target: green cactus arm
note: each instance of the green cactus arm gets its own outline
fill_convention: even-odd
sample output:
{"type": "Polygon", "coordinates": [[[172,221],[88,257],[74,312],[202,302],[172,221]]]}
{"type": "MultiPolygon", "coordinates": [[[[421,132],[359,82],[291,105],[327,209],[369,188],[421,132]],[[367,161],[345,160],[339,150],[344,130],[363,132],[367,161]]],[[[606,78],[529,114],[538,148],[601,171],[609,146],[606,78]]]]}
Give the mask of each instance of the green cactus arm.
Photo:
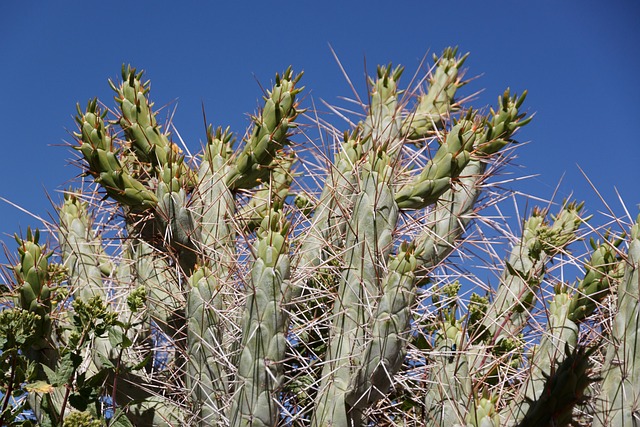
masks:
{"type": "MultiPolygon", "coordinates": [[[[429,228],[415,239],[417,266],[428,271],[444,260],[455,248],[455,242],[459,240],[473,216],[474,205],[481,191],[480,183],[486,178],[485,172],[488,164],[474,155],[460,173],[460,177],[454,187],[446,191],[442,194],[429,215],[429,228]]],[[[442,416],[446,416],[452,422],[459,423],[463,422],[465,413],[471,414],[473,407],[460,406],[459,402],[451,401],[447,402],[447,398],[441,392],[435,383],[429,385],[427,395],[432,397],[427,399],[427,406],[433,408],[437,411],[444,411],[442,416]]],[[[486,145],[492,129],[488,127],[484,136],[477,139],[478,144],[486,145]]],[[[511,99],[511,104],[520,106],[522,98],[511,98],[506,92],[504,99],[511,99]]],[[[465,360],[463,364],[469,368],[473,361],[465,360]]],[[[479,150],[481,145],[477,145],[474,149],[479,150]]],[[[491,147],[500,147],[497,143],[491,147]]],[[[527,118],[523,124],[529,123],[527,118]]],[[[522,119],[522,114],[516,114],[522,119]]],[[[463,393],[459,389],[455,392],[463,393]]]]}
{"type": "Polygon", "coordinates": [[[471,159],[471,151],[474,147],[478,133],[476,129],[477,124],[470,117],[458,123],[450,130],[433,158],[429,160],[424,169],[409,183],[402,186],[396,193],[396,200],[400,209],[420,209],[436,202],[443,193],[450,188],[451,179],[458,176],[471,159]]]}
{"type": "Polygon", "coordinates": [[[60,220],[58,235],[63,262],[68,270],[69,286],[77,293],[76,297],[86,301],[95,296],[105,297],[103,278],[109,276],[114,268],[104,250],[100,237],[92,231],[87,210],[87,205],[79,199],[77,194],[68,191],[64,197],[64,202],[59,210],[60,220]]]}
{"type": "Polygon", "coordinates": [[[185,300],[184,293],[177,276],[176,269],[171,267],[167,258],[158,252],[148,243],[137,240],[134,257],[134,266],[137,283],[147,289],[148,312],[149,316],[168,337],[174,339],[183,331],[184,321],[184,315],[183,311],[185,300]]]}
{"type": "Polygon", "coordinates": [[[460,324],[452,317],[451,319],[445,319],[438,332],[436,339],[433,358],[434,365],[429,371],[429,387],[427,392],[425,405],[427,410],[425,417],[425,425],[432,426],[453,426],[463,424],[468,415],[469,398],[472,394],[472,385],[467,354],[456,349],[463,348],[464,333],[460,324]]]}
{"type": "Polygon", "coordinates": [[[182,177],[187,175],[184,163],[176,161],[181,157],[178,147],[169,140],[169,135],[163,132],[156,119],[156,114],[152,110],[153,105],[148,98],[150,87],[149,81],[143,81],[143,71],[138,72],[134,67],[122,65],[122,81],[118,86],[110,80],[109,84],[116,93],[115,99],[120,108],[121,114],[117,120],[131,144],[131,148],[136,155],[140,162],[157,167],[161,167],[176,162],[176,168],[175,175],[182,177]]]}
{"type": "Polygon", "coordinates": [[[232,344],[237,333],[237,321],[232,314],[233,301],[229,297],[234,290],[230,288],[236,255],[235,208],[235,199],[226,183],[226,177],[232,168],[229,162],[232,152],[233,136],[229,130],[207,128],[207,141],[198,172],[198,187],[191,197],[191,210],[195,224],[199,232],[197,243],[201,259],[190,277],[185,315],[188,320],[187,345],[188,364],[187,369],[187,383],[196,418],[193,422],[199,425],[209,425],[219,423],[224,418],[225,399],[229,390],[229,355],[233,353],[232,344]]]}
{"type": "Polygon", "coordinates": [[[473,217],[474,205],[481,191],[479,184],[485,177],[486,164],[480,161],[472,160],[463,170],[462,175],[464,176],[454,188],[446,191],[440,198],[429,215],[428,219],[429,227],[415,239],[416,251],[416,257],[420,267],[428,270],[436,266],[445,259],[455,248],[455,242],[460,239],[473,217]]]}
{"type": "Polygon", "coordinates": [[[623,277],[617,291],[617,311],[613,320],[611,340],[608,346],[602,373],[603,378],[601,391],[596,402],[594,417],[594,426],[607,426],[611,425],[630,426],[636,422],[639,408],[640,396],[640,363],[638,362],[640,353],[640,235],[640,216],[638,216],[635,223],[631,228],[629,244],[623,277]]]}
{"type": "Polygon", "coordinates": [[[82,153],[87,163],[87,171],[101,186],[111,198],[135,210],[143,210],[155,206],[157,199],[154,193],[145,187],[142,183],[132,176],[126,165],[122,164],[118,157],[118,152],[112,141],[110,127],[104,125],[104,115],[99,108],[96,98],[88,103],[86,112],[82,112],[79,105],[76,120],[80,131],[74,134],[80,146],[75,148],[82,153]]]}
{"type": "Polygon", "coordinates": [[[596,347],[587,350],[581,346],[571,349],[567,346],[560,361],[554,363],[546,377],[544,387],[535,401],[531,401],[526,405],[527,411],[524,417],[515,424],[519,427],[558,426],[566,426],[573,425],[575,420],[573,413],[576,406],[585,402],[584,393],[593,380],[589,376],[589,372],[592,367],[590,359],[596,347]]]}
{"type": "Polygon", "coordinates": [[[224,347],[224,330],[219,326],[222,321],[220,314],[225,307],[221,306],[222,299],[216,295],[222,285],[220,281],[209,268],[203,266],[196,269],[190,279],[190,290],[187,297],[186,316],[188,320],[187,345],[188,360],[187,373],[187,385],[191,391],[191,399],[196,404],[197,410],[195,424],[202,426],[209,425],[215,425],[223,420],[224,400],[229,391],[228,374],[227,367],[222,363],[226,358],[224,347]]]}
{"type": "Polygon", "coordinates": [[[259,116],[253,118],[253,130],[243,149],[235,158],[233,164],[233,169],[227,177],[227,183],[232,190],[252,188],[261,183],[267,181],[270,173],[270,167],[276,157],[276,152],[288,144],[290,130],[296,127],[295,121],[299,113],[296,97],[303,89],[296,86],[303,74],[294,76],[290,67],[281,76],[276,73],[276,82],[265,98],[265,104],[259,116]]]}
{"type": "Polygon", "coordinates": [[[605,236],[605,243],[595,242],[592,238],[591,243],[593,250],[590,260],[585,266],[586,273],[573,294],[569,311],[569,319],[577,323],[589,316],[594,312],[600,302],[608,295],[622,276],[624,268],[624,264],[618,259],[618,247],[623,240],[617,240],[607,241],[605,236]]]}
{"type": "MultiPolygon", "coordinates": [[[[317,206],[315,210],[310,230],[303,240],[300,258],[294,264],[303,270],[318,270],[325,260],[324,251],[342,244],[349,216],[354,206],[359,178],[359,165],[374,146],[384,149],[393,159],[400,153],[401,143],[400,113],[398,107],[398,92],[397,83],[403,70],[400,66],[394,69],[390,66],[377,68],[377,80],[371,83],[371,101],[367,116],[352,132],[345,132],[342,140],[337,146],[333,162],[328,165],[328,174],[317,206]]],[[[301,290],[303,286],[294,286],[294,292],[301,290]]]]}
{"type": "Polygon", "coordinates": [[[386,260],[391,248],[391,240],[398,216],[398,211],[389,182],[391,178],[391,167],[384,152],[370,155],[369,163],[363,167],[363,190],[356,200],[352,216],[348,226],[343,259],[344,267],[338,289],[338,297],[334,305],[334,325],[327,354],[328,358],[323,370],[323,377],[317,402],[317,410],[311,425],[324,425],[331,422],[340,422],[335,417],[346,419],[343,414],[348,409],[344,406],[345,398],[354,370],[360,364],[364,335],[363,325],[369,324],[371,315],[366,306],[379,298],[379,289],[382,276],[381,260],[386,260]]]}
{"type": "Polygon", "coordinates": [[[321,205],[314,216],[314,228],[320,225],[321,229],[305,241],[302,253],[307,255],[302,261],[309,265],[319,265],[322,261],[322,251],[333,242],[341,246],[344,238],[346,250],[341,256],[345,265],[338,291],[339,297],[334,306],[334,328],[320,387],[321,391],[316,400],[317,409],[313,417],[312,424],[322,425],[328,421],[344,426],[348,417],[357,416],[354,412],[347,416],[346,411],[348,403],[346,393],[355,370],[348,365],[358,366],[359,355],[353,355],[353,349],[362,344],[363,332],[362,326],[369,322],[363,303],[368,300],[374,301],[379,298],[377,289],[382,271],[378,260],[386,259],[390,249],[391,233],[397,220],[397,208],[392,200],[390,184],[394,160],[399,155],[401,146],[401,119],[397,98],[398,93],[397,82],[403,72],[401,67],[393,69],[389,66],[378,68],[377,80],[372,82],[370,107],[367,116],[354,132],[345,134],[341,149],[335,156],[336,167],[331,170],[321,197],[321,205]],[[361,168],[357,166],[367,154],[359,180],[357,174],[361,168]],[[362,190],[358,196],[353,190],[361,186],[362,190]],[[329,372],[332,382],[325,376],[329,372]],[[338,383],[332,380],[336,377],[340,378],[338,383]],[[348,214],[352,220],[346,220],[348,214]]]}
{"type": "Polygon", "coordinates": [[[529,319],[530,313],[530,308],[534,305],[535,293],[543,278],[546,265],[553,256],[563,250],[565,246],[576,239],[576,232],[579,226],[584,221],[580,217],[582,204],[569,203],[562,208],[559,214],[555,216],[553,224],[549,224],[546,219],[546,211],[535,210],[528,220],[524,224],[522,237],[513,248],[506,263],[495,298],[489,308],[480,328],[488,333],[485,337],[493,342],[497,342],[503,337],[509,337],[517,335],[529,319]]]}
{"type": "Polygon", "coordinates": [[[411,310],[415,296],[415,278],[414,273],[417,263],[412,253],[414,249],[409,245],[403,244],[400,248],[398,254],[390,258],[389,265],[389,271],[382,284],[382,295],[371,321],[371,337],[364,352],[360,366],[351,381],[346,401],[353,410],[361,411],[386,394],[392,381],[393,376],[400,368],[404,360],[411,316],[411,310]]]}
{"type": "Polygon", "coordinates": [[[443,127],[445,119],[451,112],[455,112],[459,108],[454,99],[458,89],[467,83],[462,80],[462,67],[469,53],[459,57],[457,48],[447,47],[439,57],[434,54],[435,70],[428,78],[429,86],[427,92],[419,97],[418,103],[414,111],[408,114],[402,123],[403,133],[411,140],[417,140],[427,137],[436,129],[443,127]]]}
{"type": "Polygon", "coordinates": [[[530,122],[531,117],[526,118],[526,113],[521,112],[520,109],[526,97],[526,92],[519,96],[511,96],[510,91],[506,90],[498,100],[498,110],[492,110],[489,118],[482,121],[475,119],[472,110],[448,132],[433,158],[429,160],[424,169],[409,182],[404,184],[397,190],[396,201],[401,209],[421,209],[435,202],[445,191],[449,189],[452,181],[458,179],[465,166],[470,162],[472,157],[484,157],[496,153],[510,142],[514,142],[512,138],[518,128],[530,122]]]}
{"type": "Polygon", "coordinates": [[[211,260],[215,264],[221,264],[227,266],[234,258],[235,251],[234,244],[236,235],[233,223],[236,213],[236,205],[234,197],[227,184],[228,176],[233,172],[233,166],[230,162],[232,154],[233,134],[227,129],[218,128],[214,131],[210,126],[207,131],[207,141],[198,173],[199,188],[194,192],[191,203],[198,229],[200,229],[200,248],[206,258],[211,260]]]}
{"type": "Polygon", "coordinates": [[[358,181],[357,170],[357,164],[361,161],[363,154],[363,145],[359,130],[350,133],[345,132],[343,140],[337,144],[337,148],[332,163],[327,162],[328,173],[317,205],[314,210],[308,233],[302,236],[298,255],[294,260],[295,271],[303,273],[293,278],[294,299],[302,292],[305,283],[316,277],[325,270],[323,266],[328,257],[336,254],[326,254],[327,251],[340,246],[344,237],[347,223],[347,214],[352,211],[358,181]]]}
{"type": "Polygon", "coordinates": [[[241,349],[237,374],[238,381],[237,390],[233,397],[228,418],[231,426],[246,426],[267,427],[275,425],[279,418],[279,410],[275,394],[281,383],[283,372],[283,361],[286,345],[287,314],[283,308],[284,300],[284,290],[289,279],[290,271],[287,237],[289,224],[282,214],[273,210],[262,222],[255,251],[256,258],[252,269],[245,310],[241,349]]]}
{"type": "Polygon", "coordinates": [[[51,300],[51,291],[48,281],[48,271],[49,259],[52,254],[47,252],[47,246],[39,243],[40,234],[38,230],[33,233],[29,227],[25,240],[16,235],[15,239],[18,245],[19,262],[13,269],[18,284],[19,304],[21,308],[37,315],[38,318],[31,347],[35,351],[45,350],[51,347],[52,343],[50,337],[52,329],[51,311],[52,307],[51,300]]]}
{"type": "Polygon", "coordinates": [[[403,67],[392,68],[391,63],[387,66],[378,66],[377,71],[377,79],[370,82],[371,86],[370,94],[371,98],[368,114],[363,122],[358,125],[362,130],[364,146],[362,151],[367,152],[373,149],[382,148],[393,160],[399,152],[401,147],[401,115],[398,106],[398,99],[399,92],[397,84],[403,72],[403,67]]]}
{"type": "MultiPolygon", "coordinates": [[[[188,205],[190,200],[189,196],[184,188],[174,191],[161,182],[157,188],[156,195],[158,200],[153,224],[142,224],[142,228],[148,227],[155,230],[156,234],[152,238],[156,240],[160,238],[165,241],[163,248],[169,255],[177,258],[181,270],[187,274],[191,273],[197,262],[198,250],[198,244],[200,240],[200,231],[196,226],[192,211],[188,205]]],[[[143,231],[142,236],[146,237],[143,231]]]]}
{"type": "MultiPolygon", "coordinates": [[[[571,298],[565,289],[559,287],[548,308],[548,322],[547,327],[530,361],[530,374],[519,391],[518,397],[514,399],[504,415],[512,424],[520,422],[526,417],[533,403],[539,400],[546,386],[549,376],[561,362],[575,350],[578,342],[579,326],[570,319],[570,312],[571,298]]],[[[577,392],[569,387],[573,384],[564,384],[567,388],[561,394],[566,395],[571,395],[577,392]]]]}
{"type": "Polygon", "coordinates": [[[280,210],[284,207],[286,199],[290,192],[289,190],[294,178],[292,169],[294,164],[294,153],[277,153],[273,163],[270,180],[267,182],[253,194],[250,200],[240,210],[237,215],[241,222],[250,233],[260,226],[261,222],[268,214],[271,208],[275,210],[280,210]]]}

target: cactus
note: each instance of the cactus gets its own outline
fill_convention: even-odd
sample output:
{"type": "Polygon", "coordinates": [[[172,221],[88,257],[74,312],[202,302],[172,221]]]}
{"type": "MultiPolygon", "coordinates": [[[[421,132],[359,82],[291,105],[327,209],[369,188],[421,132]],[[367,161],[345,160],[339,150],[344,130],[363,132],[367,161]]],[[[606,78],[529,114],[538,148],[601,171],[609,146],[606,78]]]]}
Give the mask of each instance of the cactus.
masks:
{"type": "Polygon", "coordinates": [[[593,243],[590,259],[569,253],[585,235],[583,204],[565,201],[554,216],[537,207],[522,223],[521,236],[509,236],[512,244],[495,288],[464,298],[472,272],[453,279],[450,268],[463,268],[461,254],[475,227],[483,228],[480,208],[497,200],[481,194],[513,150],[515,132],[531,120],[522,108],[527,93],[517,96],[507,90],[490,111],[468,109],[455,96],[465,83],[463,65],[467,56],[449,47],[435,61],[423,87],[400,90],[403,67],[381,66],[369,83],[370,101],[361,120],[344,133],[325,127],[332,141],[329,158],[292,143],[302,112],[300,78],[290,69],[277,75],[240,146],[229,129],[208,127],[201,155],[186,156],[157,118],[143,72],[124,65],[121,82],[110,82],[118,106],[113,118],[95,98],[78,110],[75,148],[83,166],[81,189],[69,189],[58,209],[57,243],[43,244],[37,231],[18,238],[18,257],[3,289],[0,334],[2,378],[0,425],[227,426],[320,426],[410,425],[423,426],[629,425],[637,418],[640,384],[634,356],[637,352],[639,226],[632,226],[628,251],[614,232],[593,243]],[[554,282],[553,265],[566,256],[586,273],[578,283],[554,282]],[[316,192],[300,167],[317,162],[324,170],[322,187],[316,192]]]}

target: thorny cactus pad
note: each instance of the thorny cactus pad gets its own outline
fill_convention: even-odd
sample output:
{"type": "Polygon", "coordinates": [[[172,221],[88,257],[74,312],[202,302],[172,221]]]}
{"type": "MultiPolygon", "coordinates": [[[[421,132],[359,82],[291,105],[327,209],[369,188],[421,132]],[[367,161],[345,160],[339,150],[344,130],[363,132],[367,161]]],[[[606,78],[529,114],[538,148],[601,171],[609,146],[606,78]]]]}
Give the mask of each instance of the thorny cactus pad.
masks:
{"type": "Polygon", "coordinates": [[[300,76],[289,69],[275,77],[240,144],[228,128],[208,126],[201,154],[187,156],[154,111],[149,82],[140,71],[124,65],[121,81],[110,81],[117,105],[112,113],[95,99],[78,108],[75,144],[83,172],[79,188],[66,190],[52,244],[43,244],[37,231],[17,239],[19,252],[3,287],[0,317],[1,425],[112,426],[433,426],[631,425],[639,420],[640,384],[637,354],[639,224],[626,236],[592,227],[591,252],[583,256],[571,254],[588,232],[582,203],[569,202],[534,210],[522,221],[520,234],[503,236],[511,243],[502,263],[493,288],[464,265],[470,251],[495,254],[487,229],[500,230],[499,219],[483,218],[478,212],[501,198],[490,182],[512,155],[516,131],[532,119],[524,111],[525,96],[505,91],[494,108],[475,110],[460,101],[466,56],[449,47],[434,62],[421,86],[401,89],[402,67],[381,66],[369,83],[369,102],[352,128],[340,131],[322,121],[315,122],[328,146],[321,150],[305,147],[295,136],[302,114],[300,76]],[[584,268],[584,277],[575,283],[560,281],[554,272],[566,264],[584,268]],[[466,298],[473,283],[484,283],[466,298]]]}

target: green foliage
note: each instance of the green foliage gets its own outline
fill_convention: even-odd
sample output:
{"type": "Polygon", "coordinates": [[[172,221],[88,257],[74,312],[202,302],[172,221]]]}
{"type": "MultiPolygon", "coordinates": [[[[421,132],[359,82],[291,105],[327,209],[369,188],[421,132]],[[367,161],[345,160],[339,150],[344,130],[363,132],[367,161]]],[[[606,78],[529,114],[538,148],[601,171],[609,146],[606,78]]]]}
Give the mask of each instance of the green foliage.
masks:
{"type": "Polygon", "coordinates": [[[591,254],[571,255],[586,232],[583,204],[565,201],[552,216],[549,208],[534,208],[517,236],[507,235],[510,246],[497,277],[498,284],[468,296],[469,283],[487,279],[464,271],[465,238],[489,254],[495,252],[478,210],[498,199],[489,182],[511,155],[516,131],[532,119],[523,110],[524,96],[505,91],[493,109],[471,110],[455,97],[465,83],[463,65],[467,56],[449,47],[436,60],[422,88],[399,89],[403,67],[381,66],[369,83],[369,101],[360,120],[344,133],[320,123],[329,148],[319,153],[292,143],[301,116],[299,76],[290,69],[276,76],[239,147],[230,130],[208,125],[203,151],[197,156],[186,155],[157,117],[143,73],[125,65],[121,82],[110,82],[118,109],[111,111],[94,99],[78,110],[75,148],[82,157],[82,190],[68,190],[58,211],[57,243],[41,244],[39,233],[29,230],[25,239],[17,238],[18,256],[0,302],[0,383],[2,408],[0,425],[85,426],[362,426],[367,425],[454,426],[630,424],[640,400],[637,335],[639,224],[634,225],[626,242],[612,231],[593,241],[591,254]],[[553,277],[554,264],[584,267],[584,278],[573,285],[553,277]]]}

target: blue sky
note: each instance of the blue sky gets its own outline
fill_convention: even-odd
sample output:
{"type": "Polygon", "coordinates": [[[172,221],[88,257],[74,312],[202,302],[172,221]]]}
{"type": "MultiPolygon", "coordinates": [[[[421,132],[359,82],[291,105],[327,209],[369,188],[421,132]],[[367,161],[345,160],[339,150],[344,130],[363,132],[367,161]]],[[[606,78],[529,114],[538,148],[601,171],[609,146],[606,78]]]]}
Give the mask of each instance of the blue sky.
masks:
{"type": "MultiPolygon", "coordinates": [[[[582,168],[608,202],[621,212],[614,189],[618,190],[633,215],[638,212],[640,98],[640,6],[637,1],[521,1],[444,2],[416,1],[218,2],[108,1],[21,2],[8,0],[0,5],[0,85],[0,143],[3,150],[3,180],[0,196],[46,218],[53,211],[46,194],[59,201],[59,191],[80,171],[66,162],[71,156],[63,141],[70,141],[75,105],[96,96],[111,105],[107,78],[116,78],[124,62],[146,70],[152,82],[152,97],[157,107],[178,100],[174,122],[186,142],[196,152],[204,136],[201,108],[203,102],[210,122],[242,133],[249,122],[246,114],[255,111],[261,93],[258,81],[267,87],[275,74],[290,65],[305,72],[306,101],[340,103],[339,97],[353,95],[330,51],[331,45],[354,82],[364,90],[364,69],[374,73],[376,63],[405,64],[407,83],[426,52],[439,52],[450,44],[471,52],[468,76],[482,75],[465,88],[465,95],[485,88],[475,105],[493,104],[507,86],[519,93],[528,88],[527,107],[537,118],[518,135],[521,140],[532,141],[520,150],[518,175],[539,174],[537,178],[515,184],[514,189],[548,199],[563,176],[560,194],[587,200],[588,210],[594,213],[604,208],[578,168],[582,168]]],[[[3,241],[11,242],[8,236],[38,222],[8,204],[0,202],[0,232],[3,241]]]]}

